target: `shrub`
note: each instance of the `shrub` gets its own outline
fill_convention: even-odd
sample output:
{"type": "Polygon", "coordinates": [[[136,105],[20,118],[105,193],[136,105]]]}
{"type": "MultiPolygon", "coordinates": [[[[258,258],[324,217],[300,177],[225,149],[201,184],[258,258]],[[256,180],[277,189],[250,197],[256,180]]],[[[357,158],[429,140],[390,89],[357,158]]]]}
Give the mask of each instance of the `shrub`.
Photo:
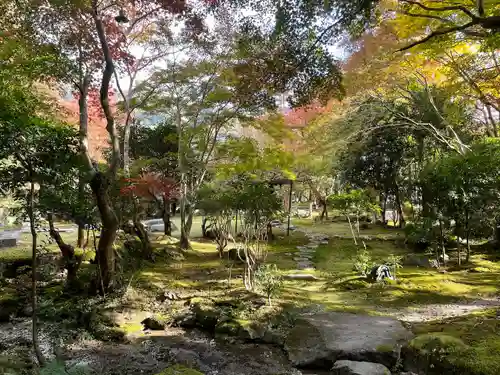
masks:
{"type": "Polygon", "coordinates": [[[423,220],[411,223],[409,223],[405,226],[405,230],[406,242],[411,245],[419,249],[424,250],[431,244],[433,237],[433,231],[432,220],[425,218],[423,220]]]}
{"type": "Polygon", "coordinates": [[[372,267],[372,263],[373,263],[370,255],[368,251],[364,250],[358,251],[353,267],[355,271],[359,273],[363,276],[366,276],[370,271],[372,267]]]}
{"type": "Polygon", "coordinates": [[[266,265],[261,265],[257,270],[255,274],[255,279],[256,285],[258,290],[265,294],[268,300],[269,306],[271,306],[271,298],[276,296],[279,292],[282,286],[283,280],[275,264],[268,264],[266,265]]]}

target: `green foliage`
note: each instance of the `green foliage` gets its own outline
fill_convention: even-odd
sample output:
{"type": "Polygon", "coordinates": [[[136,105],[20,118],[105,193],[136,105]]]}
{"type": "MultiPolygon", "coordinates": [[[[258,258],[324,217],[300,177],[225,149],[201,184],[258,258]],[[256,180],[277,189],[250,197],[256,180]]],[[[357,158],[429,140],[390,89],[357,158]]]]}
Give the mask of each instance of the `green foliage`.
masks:
{"type": "Polygon", "coordinates": [[[346,216],[353,215],[359,216],[363,213],[369,213],[381,211],[380,210],[379,206],[373,203],[373,199],[367,191],[358,189],[359,190],[352,190],[347,193],[336,194],[328,197],[328,202],[332,208],[339,211],[346,216]]]}
{"type": "Polygon", "coordinates": [[[429,218],[422,218],[418,220],[407,224],[404,229],[407,242],[412,245],[416,246],[417,248],[426,249],[434,239],[433,219],[429,218]]]}
{"type": "Polygon", "coordinates": [[[402,261],[403,257],[398,255],[391,254],[389,257],[387,264],[391,267],[392,267],[394,279],[398,278],[397,277],[397,274],[399,269],[403,268],[402,261]]]}
{"type": "Polygon", "coordinates": [[[472,236],[477,233],[480,226],[488,226],[493,227],[500,213],[497,208],[497,203],[500,198],[500,194],[498,190],[498,184],[500,180],[500,142],[495,139],[487,139],[472,145],[470,151],[463,154],[446,154],[428,167],[422,174],[422,183],[431,194],[432,217],[447,221],[455,219],[455,233],[463,237],[472,236]]]}
{"type": "Polygon", "coordinates": [[[255,281],[257,289],[266,295],[269,305],[271,305],[271,298],[275,297],[279,294],[283,284],[283,280],[277,268],[276,264],[264,264],[257,269],[255,273],[255,281]]]}
{"type": "Polygon", "coordinates": [[[362,276],[366,276],[370,271],[373,265],[373,262],[370,253],[366,250],[360,250],[357,254],[354,262],[353,269],[362,276]]]}

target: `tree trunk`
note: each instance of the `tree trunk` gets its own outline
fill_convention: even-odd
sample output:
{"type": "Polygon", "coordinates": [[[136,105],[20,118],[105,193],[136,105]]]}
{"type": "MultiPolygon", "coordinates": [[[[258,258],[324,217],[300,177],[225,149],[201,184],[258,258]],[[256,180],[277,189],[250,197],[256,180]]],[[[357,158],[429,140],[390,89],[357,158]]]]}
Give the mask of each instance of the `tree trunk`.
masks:
{"type": "MultiPolygon", "coordinates": [[[[88,92],[90,84],[90,74],[85,74],[81,71],[81,77],[79,87],[80,96],[78,101],[79,107],[79,130],[81,143],[85,143],[85,147],[83,147],[83,151],[86,152],[87,144],[88,115],[88,92]]],[[[85,194],[85,173],[82,171],[79,176],[79,187],[78,191],[79,197],[79,201],[82,202],[86,199],[85,194]]],[[[82,248],[84,243],[84,223],[79,222],[78,225],[77,247],[82,248]]]]}
{"type": "MultiPolygon", "coordinates": [[[[108,182],[105,176],[101,172],[94,168],[90,184],[96,199],[101,218],[102,228],[96,256],[99,269],[96,286],[103,294],[110,290],[113,285],[115,269],[115,259],[113,246],[119,225],[116,215],[112,208],[112,204],[108,195],[108,182]]],[[[119,139],[113,115],[109,101],[109,94],[110,84],[114,71],[114,67],[113,58],[106,37],[106,33],[105,29],[96,0],[92,0],[92,15],[101,47],[105,63],[100,90],[100,103],[106,119],[106,129],[110,137],[111,149],[111,159],[108,172],[109,179],[115,180],[120,160],[120,150],[119,139]]]]}
{"type": "Polygon", "coordinates": [[[323,221],[324,219],[328,219],[328,214],[327,209],[326,200],[320,199],[319,202],[319,204],[323,207],[322,210],[320,217],[320,220],[323,221]]]}
{"type": "Polygon", "coordinates": [[[357,246],[358,244],[355,233],[353,228],[352,223],[350,219],[349,214],[346,215],[348,221],[352,236],[353,236],[353,240],[355,245],[357,246]]]}
{"type": "Polygon", "coordinates": [[[133,223],[134,227],[134,230],[136,234],[139,238],[143,247],[143,255],[144,259],[150,260],[154,260],[153,257],[153,249],[149,238],[148,233],[145,229],[143,224],[139,221],[134,219],[133,223]]]}
{"type": "Polygon", "coordinates": [[[470,244],[469,240],[470,236],[469,221],[469,216],[467,208],[465,211],[466,220],[465,218],[465,222],[466,242],[466,256],[465,263],[469,263],[470,257],[470,244]]]}
{"type": "Polygon", "coordinates": [[[61,252],[64,262],[64,266],[68,272],[67,277],[68,286],[71,286],[76,280],[77,272],[79,268],[81,261],[77,256],[76,258],[74,247],[70,245],[65,243],[60,234],[54,227],[52,212],[47,215],[50,230],[49,232],[50,236],[55,240],[61,252]]]}
{"type": "Polygon", "coordinates": [[[461,250],[460,231],[460,227],[459,222],[456,218],[455,220],[455,234],[457,238],[457,248],[458,260],[458,264],[460,267],[462,263],[461,260],[461,250]]]}
{"type": "Polygon", "coordinates": [[[443,226],[442,220],[440,219],[439,219],[440,237],[440,241],[442,252],[443,260],[443,264],[446,265],[446,257],[445,240],[443,226]]]}
{"type": "Polygon", "coordinates": [[[382,214],[382,221],[385,226],[387,223],[386,213],[387,211],[387,202],[388,196],[387,191],[386,191],[383,196],[382,214]]]}
{"type": "Polygon", "coordinates": [[[400,194],[398,185],[396,183],[395,188],[396,186],[395,192],[395,196],[398,213],[399,218],[398,219],[398,226],[399,228],[403,228],[405,224],[405,222],[402,204],[400,197],[400,194]]]}
{"type": "Polygon", "coordinates": [[[97,262],[99,269],[96,286],[101,293],[105,293],[112,288],[114,279],[115,263],[115,259],[113,246],[118,228],[118,220],[112,208],[108,194],[106,177],[100,172],[96,172],[90,184],[96,199],[102,222],[102,228],[96,254],[97,262]]]}
{"type": "Polygon", "coordinates": [[[43,367],[45,363],[45,359],[40,349],[38,336],[37,313],[37,234],[35,226],[34,209],[35,189],[35,185],[32,180],[30,183],[30,191],[28,197],[28,214],[30,222],[30,227],[32,239],[32,286],[31,284],[32,292],[32,336],[33,348],[38,362],[41,367],[43,367]]]}
{"type": "Polygon", "coordinates": [[[189,238],[192,225],[193,217],[193,213],[192,209],[190,205],[183,205],[181,202],[181,225],[180,248],[185,250],[189,248],[190,244],[189,243],[189,238]]]}
{"type": "Polygon", "coordinates": [[[164,224],[164,235],[171,236],[172,234],[172,228],[170,220],[170,208],[171,210],[170,204],[164,198],[163,201],[163,214],[162,216],[164,224]]]}
{"type": "Polygon", "coordinates": [[[85,231],[84,224],[80,223],[78,225],[77,243],[77,247],[82,248],[84,247],[85,239],[85,231]]]}

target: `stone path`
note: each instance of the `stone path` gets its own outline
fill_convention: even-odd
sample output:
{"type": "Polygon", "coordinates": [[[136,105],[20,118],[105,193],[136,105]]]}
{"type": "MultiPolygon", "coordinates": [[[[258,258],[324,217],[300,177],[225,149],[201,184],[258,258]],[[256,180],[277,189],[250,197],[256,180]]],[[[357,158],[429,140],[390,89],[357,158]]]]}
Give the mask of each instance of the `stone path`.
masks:
{"type": "Polygon", "coordinates": [[[297,269],[302,270],[307,270],[305,269],[313,270],[315,269],[314,264],[312,260],[314,257],[317,248],[321,245],[327,245],[329,238],[326,234],[316,233],[307,232],[297,229],[297,231],[302,231],[306,236],[308,240],[308,244],[301,246],[296,246],[299,251],[293,259],[297,262],[297,269]]]}

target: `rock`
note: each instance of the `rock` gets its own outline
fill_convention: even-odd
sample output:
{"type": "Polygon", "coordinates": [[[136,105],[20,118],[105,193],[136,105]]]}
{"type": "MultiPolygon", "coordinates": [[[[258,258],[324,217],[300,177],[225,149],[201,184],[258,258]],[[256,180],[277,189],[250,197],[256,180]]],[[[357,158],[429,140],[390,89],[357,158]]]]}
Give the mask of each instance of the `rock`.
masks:
{"type": "MultiPolygon", "coordinates": [[[[194,371],[190,368],[196,368],[200,369],[204,366],[202,362],[199,354],[194,351],[181,348],[171,348],[169,351],[170,356],[173,357],[174,361],[179,365],[187,366],[190,371],[194,371]]],[[[187,374],[191,375],[191,372],[187,372],[187,374]]],[[[186,374],[181,372],[180,374],[186,374]]],[[[199,374],[196,371],[195,374],[199,374]]]]}
{"type": "Polygon", "coordinates": [[[467,352],[469,347],[459,338],[438,332],[425,334],[416,337],[407,345],[402,348],[401,354],[404,361],[404,370],[434,375],[451,373],[462,374],[468,373],[469,366],[465,363],[450,363],[448,356],[451,355],[456,358],[460,358],[461,355],[471,355],[467,352]],[[465,366],[462,369],[461,365],[465,366]]]}
{"type": "Polygon", "coordinates": [[[308,274],[291,274],[287,275],[284,275],[283,277],[284,279],[295,280],[299,280],[316,281],[320,279],[315,276],[316,275],[308,274]]]}
{"type": "Polygon", "coordinates": [[[156,300],[160,302],[164,302],[167,300],[178,300],[179,298],[179,296],[174,292],[170,292],[166,291],[161,293],[156,297],[156,300]]]}
{"type": "Polygon", "coordinates": [[[294,326],[287,336],[284,347],[292,364],[296,366],[311,366],[334,362],[340,359],[374,362],[382,363],[390,368],[397,362],[399,347],[409,341],[413,335],[397,320],[392,318],[335,312],[320,312],[305,315],[297,319],[294,326]]]}
{"type": "Polygon", "coordinates": [[[155,330],[163,330],[166,328],[166,324],[167,325],[165,321],[157,317],[149,317],[140,322],[144,327],[144,329],[155,330]]]}
{"type": "Polygon", "coordinates": [[[332,374],[335,375],[391,375],[389,369],[383,365],[378,363],[366,362],[361,362],[345,360],[339,360],[341,361],[336,361],[332,369],[332,374]]]}
{"type": "Polygon", "coordinates": [[[320,244],[323,245],[328,245],[329,243],[329,241],[327,240],[324,240],[320,241],[320,244]]]}
{"type": "Polygon", "coordinates": [[[310,249],[317,249],[318,245],[317,243],[309,243],[311,244],[307,244],[306,247],[310,249]]]}
{"type": "Polygon", "coordinates": [[[202,373],[196,370],[182,366],[183,365],[175,365],[165,369],[156,375],[203,375],[202,373]]]}
{"type": "Polygon", "coordinates": [[[240,321],[240,328],[238,332],[239,337],[245,340],[259,340],[263,338],[266,332],[266,327],[262,324],[257,322],[247,321],[240,321]]]}
{"type": "Polygon", "coordinates": [[[282,347],[285,341],[286,336],[285,333],[275,329],[267,329],[264,334],[261,340],[265,343],[276,345],[280,347],[282,347]]]}
{"type": "Polygon", "coordinates": [[[187,308],[182,310],[176,314],[173,320],[173,325],[176,326],[186,328],[194,328],[196,325],[196,316],[194,312],[189,308],[187,308]]]}
{"type": "Polygon", "coordinates": [[[221,311],[214,306],[210,301],[196,298],[191,300],[191,310],[194,314],[196,325],[197,326],[207,331],[213,332],[214,331],[219,319],[221,316],[221,311]]]}
{"type": "Polygon", "coordinates": [[[301,270],[306,269],[314,269],[314,267],[312,263],[308,262],[299,262],[297,265],[297,269],[301,270]]]}
{"type": "Polygon", "coordinates": [[[386,265],[376,265],[378,266],[374,266],[368,276],[369,279],[374,282],[380,282],[384,280],[384,279],[388,279],[392,280],[393,278],[390,271],[389,267],[386,265]]]}
{"type": "Polygon", "coordinates": [[[404,258],[402,264],[408,266],[414,266],[427,268],[431,268],[430,264],[430,260],[428,256],[424,255],[416,254],[409,254],[404,258]]]}

